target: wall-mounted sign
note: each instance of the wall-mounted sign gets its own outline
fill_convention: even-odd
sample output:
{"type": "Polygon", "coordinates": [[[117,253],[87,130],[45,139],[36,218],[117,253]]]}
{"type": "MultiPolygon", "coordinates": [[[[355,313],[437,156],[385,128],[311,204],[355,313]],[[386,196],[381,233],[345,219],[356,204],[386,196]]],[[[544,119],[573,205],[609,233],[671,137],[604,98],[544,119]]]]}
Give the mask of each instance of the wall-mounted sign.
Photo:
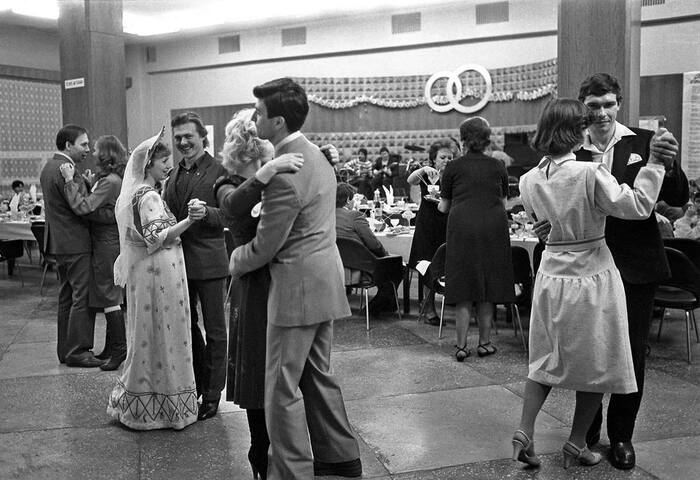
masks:
{"type": "Polygon", "coordinates": [[[451,111],[453,109],[463,113],[473,113],[482,109],[489,102],[492,92],[492,82],[490,74],[486,68],[477,64],[466,64],[461,66],[452,72],[448,71],[441,71],[434,74],[429,78],[425,85],[424,94],[426,102],[430,108],[434,111],[442,113],[451,111]],[[480,95],[481,99],[473,105],[464,105],[460,103],[468,95],[464,95],[462,81],[460,77],[468,71],[474,71],[481,75],[485,82],[486,92],[480,95]],[[432,91],[437,80],[446,78],[447,82],[444,94],[437,96],[447,102],[440,105],[436,102],[432,91]]]}
{"type": "Polygon", "coordinates": [[[85,86],[85,78],[83,77],[79,77],[81,78],[68,79],[64,81],[65,90],[77,88],[81,88],[85,86]]]}

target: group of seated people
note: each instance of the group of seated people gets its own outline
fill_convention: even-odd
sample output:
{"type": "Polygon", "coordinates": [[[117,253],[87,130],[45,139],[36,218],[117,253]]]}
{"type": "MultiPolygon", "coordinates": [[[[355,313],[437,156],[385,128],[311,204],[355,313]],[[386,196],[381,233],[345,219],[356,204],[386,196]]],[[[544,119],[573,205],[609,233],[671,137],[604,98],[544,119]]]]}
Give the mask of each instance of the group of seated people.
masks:
{"type": "Polygon", "coordinates": [[[346,182],[355,187],[359,193],[363,195],[367,198],[372,198],[374,191],[384,186],[388,187],[393,185],[399,174],[399,166],[401,162],[401,155],[391,153],[386,145],[380,148],[380,155],[373,163],[368,157],[368,150],[362,147],[358,151],[357,157],[337,166],[338,177],[339,181],[346,182]]]}
{"type": "Polygon", "coordinates": [[[700,193],[694,187],[694,181],[691,181],[691,200],[682,207],[673,207],[660,200],[656,205],[655,213],[660,232],[663,238],[679,238],[700,239],[700,193]]]}

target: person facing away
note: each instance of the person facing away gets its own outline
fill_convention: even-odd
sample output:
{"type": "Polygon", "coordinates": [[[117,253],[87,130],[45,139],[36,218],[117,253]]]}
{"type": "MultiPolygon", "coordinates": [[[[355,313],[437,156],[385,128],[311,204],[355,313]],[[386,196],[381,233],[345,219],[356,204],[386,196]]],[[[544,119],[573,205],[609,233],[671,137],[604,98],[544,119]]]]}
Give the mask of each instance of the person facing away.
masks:
{"type": "Polygon", "coordinates": [[[199,421],[215,416],[226,378],[226,360],[227,340],[224,310],[224,291],[227,272],[227,253],[224,235],[224,219],[217,205],[213,187],[217,178],[226,174],[225,170],[205,149],[208,144],[206,129],[200,116],[195,113],[187,112],[172,118],[171,125],[176,148],[182,154],[182,158],[173,169],[164,187],[163,198],[179,222],[194,213],[204,217],[182,234],[181,238],[186,264],[192,325],[192,345],[197,391],[203,398],[199,410],[199,421]],[[200,331],[197,308],[198,299],[201,306],[205,338],[200,331]]]}
{"type": "Polygon", "coordinates": [[[253,92],[256,97],[256,128],[259,136],[274,143],[276,156],[291,152],[303,154],[304,166],[294,174],[278,174],[272,178],[262,194],[261,211],[255,239],[235,249],[231,257],[230,270],[234,279],[269,264],[271,279],[268,302],[265,387],[265,416],[271,443],[267,478],[271,480],[309,479],[315,475],[361,476],[361,467],[358,445],[349,425],[340,388],[330,366],[333,319],[349,316],[350,311],[344,289],[342,264],[336,244],[334,204],[335,188],[334,170],[317,147],[308,141],[299,131],[308,113],[308,103],[304,89],[289,78],[280,78],[256,87],[253,92]]]}
{"type": "MultiPolygon", "coordinates": [[[[113,266],[119,254],[119,235],[116,219],[109,223],[91,222],[90,227],[92,246],[90,287],[89,296],[90,318],[93,323],[98,309],[104,311],[107,326],[104,351],[94,357],[106,361],[100,368],[107,371],[116,370],[126,357],[126,334],[122,306],[124,302],[123,289],[113,283],[113,266]]],[[[97,180],[87,197],[81,193],[79,184],[74,181],[74,167],[69,161],[60,166],[60,170],[66,182],[64,188],[66,196],[74,213],[81,216],[90,214],[101,209],[109,210],[113,214],[116,202],[121,190],[122,179],[127,159],[127,152],[117,137],[110,135],[99,137],[95,143],[95,155],[98,169],[97,180]]]]}
{"type": "Polygon", "coordinates": [[[604,164],[577,161],[574,152],[580,148],[591,117],[583,103],[573,99],[555,99],[547,104],[539,121],[533,147],[546,154],[537,167],[520,177],[520,190],[525,210],[532,219],[546,219],[552,224],[534,285],[529,341],[529,371],[525,391],[520,427],[513,436],[514,458],[534,467],[541,463],[534,451],[533,439],[535,419],[553,386],[576,390],[576,404],[570,436],[563,447],[565,469],[576,461],[582,465],[594,465],[601,461],[601,455],[590,451],[585,441],[586,433],[599,407],[604,393],[628,394],[637,391],[627,324],[627,313],[622,280],[605,240],[606,216],[641,221],[652,215],[665,171],[663,162],[653,156],[639,171],[633,186],[618,183],[604,164]]]}
{"type": "MultiPolygon", "coordinates": [[[[639,221],[611,218],[606,222],[605,239],[622,277],[627,304],[628,325],[636,380],[638,390],[632,393],[611,395],[607,413],[607,431],[611,443],[610,460],[615,469],[630,469],[635,466],[636,456],[632,443],[634,428],[643,395],[646,344],[653,311],[653,300],[657,283],[671,275],[655,216],[639,221]]],[[[582,148],[575,152],[577,160],[604,163],[619,183],[631,184],[652,153],[663,160],[667,171],[658,198],[672,206],[683,206],[689,199],[689,183],[679,163],[674,160],[678,151],[678,143],[671,133],[662,128],[655,135],[652,131],[626,126],[616,121],[622,102],[622,93],[618,80],[608,73],[597,73],[585,78],[580,87],[578,99],[593,111],[593,120],[585,135],[582,148]]],[[[587,436],[587,443],[592,446],[599,441],[602,416],[602,405],[587,436]]],[[[535,226],[539,237],[546,236],[548,225],[543,221],[535,226]]]]}
{"type": "MultiPolygon", "coordinates": [[[[351,185],[347,183],[338,183],[336,191],[336,208],[335,212],[336,222],[336,237],[341,238],[349,238],[360,242],[377,257],[383,257],[389,255],[371,230],[367,219],[363,213],[352,209],[353,198],[357,190],[351,185]]],[[[377,316],[385,312],[392,312],[397,310],[397,306],[393,288],[391,282],[386,282],[377,286],[377,292],[368,305],[370,314],[377,316]]],[[[357,283],[361,277],[361,271],[344,268],[346,284],[357,283]]],[[[396,277],[392,279],[394,285],[398,286],[403,278],[402,272],[398,271],[396,277]]]]}
{"type": "MultiPolygon", "coordinates": [[[[94,323],[90,319],[88,313],[88,301],[91,264],[91,243],[89,225],[89,218],[99,219],[105,212],[96,212],[84,217],[76,215],[72,210],[64,189],[65,180],[60,171],[60,166],[67,162],[74,165],[83,162],[89,153],[89,139],[85,129],[76,125],[68,124],[61,128],[57,134],[56,141],[58,152],[45,164],[40,175],[40,181],[44,197],[46,225],[44,238],[45,252],[56,257],[60,283],[57,318],[58,341],[57,352],[59,361],[70,367],[97,367],[103,364],[103,360],[96,359],[92,351],[94,338],[94,323]]],[[[73,180],[82,194],[87,196],[90,187],[81,174],[75,172],[73,180]]]]}

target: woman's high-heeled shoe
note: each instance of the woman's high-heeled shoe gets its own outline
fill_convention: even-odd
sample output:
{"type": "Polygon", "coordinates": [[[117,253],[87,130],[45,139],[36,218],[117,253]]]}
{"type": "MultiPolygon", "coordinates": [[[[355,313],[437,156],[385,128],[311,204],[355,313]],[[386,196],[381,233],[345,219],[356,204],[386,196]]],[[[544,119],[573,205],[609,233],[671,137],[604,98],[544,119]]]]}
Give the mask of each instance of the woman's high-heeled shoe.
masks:
{"type": "Polygon", "coordinates": [[[466,358],[470,356],[470,351],[467,347],[466,345],[465,345],[461,347],[457,345],[455,345],[456,348],[455,357],[458,362],[463,362],[466,358]]]}
{"type": "Polygon", "coordinates": [[[249,462],[251,466],[253,477],[253,479],[257,479],[266,480],[267,468],[267,455],[258,455],[259,452],[251,448],[249,451],[248,456],[249,462]]]}
{"type": "Polygon", "coordinates": [[[512,438],[513,450],[513,460],[522,462],[530,466],[536,467],[540,466],[541,461],[534,451],[534,442],[521,430],[516,430],[512,438]]]}
{"type": "Polygon", "coordinates": [[[588,447],[580,448],[570,441],[567,441],[562,448],[564,459],[564,468],[566,469],[570,467],[574,462],[578,462],[581,466],[592,466],[598,464],[602,458],[602,454],[591,452],[588,447]]]}

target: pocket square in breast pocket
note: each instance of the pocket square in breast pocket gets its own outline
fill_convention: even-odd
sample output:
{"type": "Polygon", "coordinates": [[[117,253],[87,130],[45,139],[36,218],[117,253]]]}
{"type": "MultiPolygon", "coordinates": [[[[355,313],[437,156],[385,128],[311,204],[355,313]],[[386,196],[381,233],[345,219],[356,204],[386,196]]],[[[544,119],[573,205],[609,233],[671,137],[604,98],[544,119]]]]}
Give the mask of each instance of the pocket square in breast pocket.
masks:
{"type": "Polygon", "coordinates": [[[629,165],[640,162],[642,161],[642,157],[638,154],[634,153],[632,153],[629,158],[627,162],[627,165],[629,165]]]}

